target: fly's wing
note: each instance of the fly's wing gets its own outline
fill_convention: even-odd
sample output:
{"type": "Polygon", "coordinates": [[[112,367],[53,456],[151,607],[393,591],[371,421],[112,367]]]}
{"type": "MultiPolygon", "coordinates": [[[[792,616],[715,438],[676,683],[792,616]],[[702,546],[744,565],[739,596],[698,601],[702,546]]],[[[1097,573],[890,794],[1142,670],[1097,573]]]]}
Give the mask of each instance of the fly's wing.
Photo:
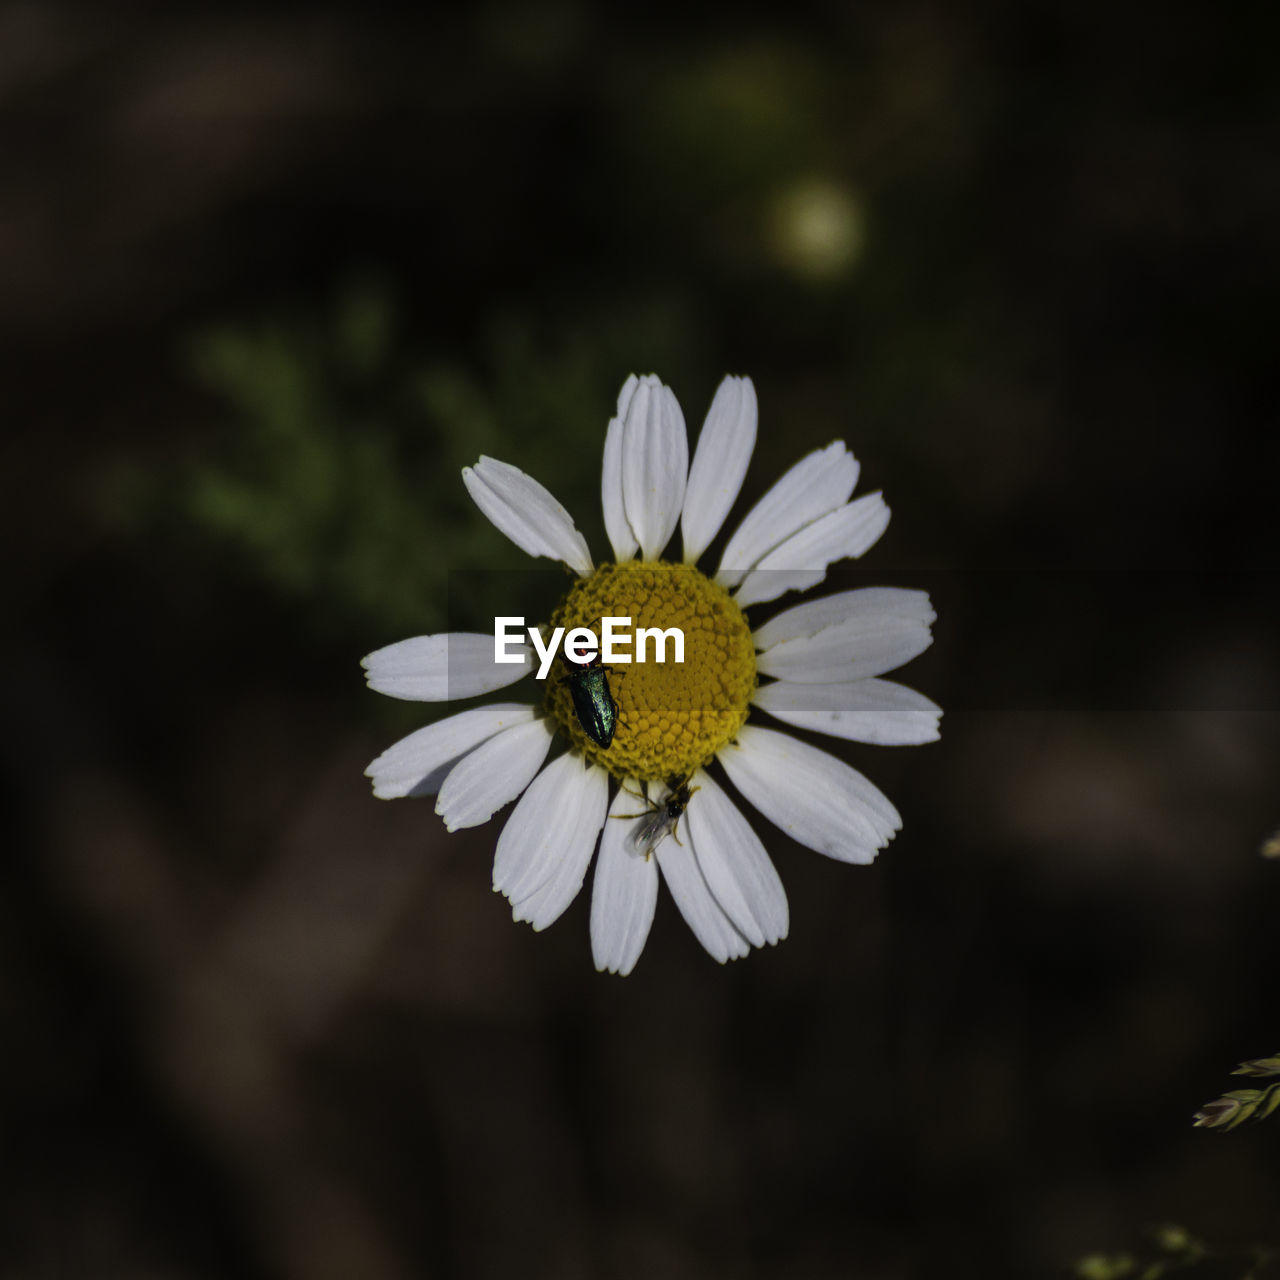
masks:
{"type": "Polygon", "coordinates": [[[640,817],[628,836],[628,846],[633,854],[647,858],[670,830],[670,822],[664,805],[640,817]]]}

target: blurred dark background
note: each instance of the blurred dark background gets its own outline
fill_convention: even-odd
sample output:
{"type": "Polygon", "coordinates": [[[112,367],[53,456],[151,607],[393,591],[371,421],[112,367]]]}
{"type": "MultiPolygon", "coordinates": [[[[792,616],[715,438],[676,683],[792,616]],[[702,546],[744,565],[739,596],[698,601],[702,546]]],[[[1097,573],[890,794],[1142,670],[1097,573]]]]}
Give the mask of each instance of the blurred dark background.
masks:
{"type": "Polygon", "coordinates": [[[3,1182],[0,1275],[25,1278],[804,1277],[1065,1276],[1083,1254],[1139,1249],[1151,1224],[1176,1220],[1228,1251],[1280,1240],[1280,1118],[1220,1135],[1189,1127],[1236,1061],[1280,1050],[1280,868],[1257,851],[1280,820],[1280,657],[1277,653],[1275,259],[1279,209],[1274,11],[1052,3],[596,7],[570,0],[427,9],[0,2],[0,509],[4,525],[4,849],[0,886],[3,1182]],[[488,882],[497,824],[448,838],[427,803],[377,803],[361,770],[385,746],[439,712],[367,693],[357,659],[386,642],[440,627],[475,570],[521,562],[465,499],[457,469],[488,451],[549,483],[604,555],[597,482],[604,427],[624,376],[654,370],[675,387],[694,430],[724,371],[756,379],[762,430],[744,504],[806,450],[843,436],[896,514],[868,561],[835,581],[929,585],[939,604],[938,644],[902,675],[948,708],[939,745],[843,752],[896,800],[906,828],[873,869],[839,867],[762,829],[791,897],[792,938],[723,970],[703,955],[664,893],[646,953],[628,980],[593,973],[586,894],[544,935],[516,925],[488,882]]]}

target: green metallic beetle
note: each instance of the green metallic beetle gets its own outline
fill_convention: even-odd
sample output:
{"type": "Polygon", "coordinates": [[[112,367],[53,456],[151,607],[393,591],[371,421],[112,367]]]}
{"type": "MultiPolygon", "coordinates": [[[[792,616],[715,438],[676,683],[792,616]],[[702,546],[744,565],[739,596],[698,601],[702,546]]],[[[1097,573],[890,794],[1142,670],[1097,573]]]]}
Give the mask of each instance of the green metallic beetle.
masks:
{"type": "Polygon", "coordinates": [[[618,706],[610,691],[605,668],[598,653],[586,663],[576,663],[562,652],[561,657],[566,669],[565,678],[579,723],[585,735],[604,750],[612,744],[619,717],[618,706]]]}

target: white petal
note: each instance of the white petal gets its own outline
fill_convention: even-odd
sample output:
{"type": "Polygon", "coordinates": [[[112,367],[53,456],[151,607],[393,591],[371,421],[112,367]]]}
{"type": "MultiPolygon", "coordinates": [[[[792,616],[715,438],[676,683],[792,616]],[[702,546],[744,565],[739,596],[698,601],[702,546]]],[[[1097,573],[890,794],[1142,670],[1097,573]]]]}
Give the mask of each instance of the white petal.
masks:
{"type": "Polygon", "coordinates": [[[788,929],[788,903],[783,885],[761,841],[737,807],[704,771],[699,770],[691,781],[698,793],[692,796],[685,811],[686,831],[696,851],[698,863],[708,887],[733,924],[755,946],[773,944],[786,936],[788,929]]]}
{"type": "Polygon", "coordinates": [[[552,878],[518,901],[513,902],[513,920],[527,921],[535,931],[541,931],[559,918],[580,892],[605,818],[608,799],[607,772],[594,766],[590,771],[595,790],[595,802],[588,816],[566,839],[556,871],[552,878]]]}
{"type": "MultiPolygon", "coordinates": [[[[627,844],[628,825],[617,815],[633,812],[635,797],[620,789],[610,809],[610,819],[605,822],[597,860],[593,886],[590,927],[593,957],[597,969],[626,975],[632,970],[643,949],[653,921],[659,881],[657,861],[632,853],[627,844]]],[[[627,784],[634,790],[637,784],[632,780],[627,784]]]]}
{"type": "Polygon", "coordinates": [[[899,684],[877,679],[861,679],[849,683],[817,684],[780,681],[758,688],[753,698],[755,704],[777,718],[796,727],[821,732],[849,740],[880,745],[909,745],[935,741],[939,736],[940,708],[926,697],[899,684]]]}
{"type": "Polygon", "coordinates": [[[732,587],[769,552],[801,529],[847,502],[857,482],[859,465],[842,440],[836,442],[805,457],[783,475],[749,512],[727,544],[716,579],[723,586],[732,587]]]}
{"type": "Polygon", "coordinates": [[[528,645],[509,644],[508,652],[523,654],[521,663],[496,663],[493,634],[455,632],[415,637],[383,647],[362,659],[369,687],[386,695],[406,700],[447,701],[469,698],[511,685],[524,677],[532,668],[532,651],[528,645]]]}
{"type": "Polygon", "coordinates": [[[682,916],[699,941],[712,957],[720,963],[744,956],[750,952],[750,943],[735,927],[712,893],[698,864],[692,841],[686,839],[682,847],[672,839],[667,839],[657,846],[654,855],[673,898],[682,916]]]}
{"type": "Polygon", "coordinates": [[[860,556],[878,540],[889,523],[890,512],[878,491],[836,509],[807,526],[765,556],[743,580],[734,596],[740,607],[775,599],[786,591],[806,589],[825,579],[827,566],[837,560],[860,556]]]}
{"type": "Polygon", "coordinates": [[[683,415],[673,393],[651,374],[641,379],[627,405],[622,444],[622,484],[626,515],[645,559],[657,559],[674,531],[684,504],[688,467],[687,435],[683,415]]]}
{"type": "Polygon", "coordinates": [[[581,801],[582,788],[587,772],[582,757],[572,752],[567,752],[551,762],[526,790],[506,824],[496,846],[492,887],[512,898],[526,894],[551,877],[554,871],[566,818],[571,826],[574,818],[569,809],[575,796],[581,801]]]}
{"type": "Polygon", "coordinates": [[[718,533],[740,491],[756,441],[758,413],[756,394],[751,379],[726,376],[721,382],[704,422],[690,470],[682,518],[683,556],[685,564],[694,564],[718,533]]]}
{"type": "Polygon", "coordinates": [[[486,517],[507,537],[530,555],[561,560],[581,575],[591,574],[593,563],[585,538],[577,529],[569,513],[545,487],[516,467],[482,455],[475,468],[463,468],[462,477],[469,494],[486,517]]]}
{"type": "Polygon", "coordinates": [[[531,921],[535,929],[544,928],[560,915],[578,892],[603,822],[608,802],[607,773],[569,752],[548,765],[523,794],[500,835],[495,853],[493,885],[512,902],[514,919],[531,921]]]}
{"type": "Polygon", "coordinates": [[[932,638],[928,619],[882,613],[870,608],[812,636],[780,642],[756,657],[758,673],[806,684],[846,683],[882,674],[905,664],[928,648],[932,638]]]}
{"type": "Polygon", "coordinates": [[[452,831],[485,823],[500,809],[513,800],[527,787],[540,770],[554,736],[554,730],[544,717],[512,727],[495,735],[462,759],[451,771],[440,789],[435,811],[444,818],[446,829],[452,831]]]}
{"type": "Polygon", "coordinates": [[[373,780],[375,796],[386,799],[434,793],[460,757],[504,729],[533,720],[537,715],[537,709],[526,704],[506,703],[479,707],[450,716],[415,732],[391,746],[369,765],[365,772],[373,780]]]}
{"type": "Polygon", "coordinates": [[[616,404],[616,415],[619,420],[624,420],[632,399],[639,384],[640,380],[635,374],[631,374],[625,381],[619,393],[616,404]]]}
{"type": "MultiPolygon", "coordinates": [[[[604,448],[602,468],[602,506],[606,530],[616,561],[622,562],[633,558],[639,545],[626,517],[622,485],[622,444],[624,429],[622,420],[616,416],[609,423],[604,448]]],[[[633,374],[627,386],[637,382],[633,374]]]]}
{"type": "Polygon", "coordinates": [[[901,826],[901,819],[889,800],[861,774],[833,756],[785,734],[748,725],[739,732],[737,744],[721,749],[718,757],[730,779],[750,803],[796,841],[826,855],[845,862],[868,863],[901,826]]]}
{"type": "Polygon", "coordinates": [[[828,627],[842,623],[855,616],[873,612],[904,618],[917,618],[930,624],[935,618],[927,592],[912,589],[873,587],[840,592],[794,606],[781,612],[753,632],[753,640],[757,649],[766,651],[782,641],[812,636],[828,627]]]}

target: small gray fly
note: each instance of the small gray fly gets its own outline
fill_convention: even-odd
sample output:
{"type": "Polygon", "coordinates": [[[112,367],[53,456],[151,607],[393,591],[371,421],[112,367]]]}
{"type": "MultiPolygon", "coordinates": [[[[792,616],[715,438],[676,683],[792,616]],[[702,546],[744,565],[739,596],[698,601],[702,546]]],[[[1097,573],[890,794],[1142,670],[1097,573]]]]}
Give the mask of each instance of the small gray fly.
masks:
{"type": "Polygon", "coordinates": [[[639,819],[634,828],[628,833],[627,844],[633,854],[647,859],[669,834],[675,839],[677,844],[682,844],[678,835],[678,824],[688,805],[691,797],[699,788],[689,788],[687,777],[669,784],[666,797],[657,802],[647,797],[641,797],[649,807],[641,813],[613,815],[620,819],[639,819]]]}

